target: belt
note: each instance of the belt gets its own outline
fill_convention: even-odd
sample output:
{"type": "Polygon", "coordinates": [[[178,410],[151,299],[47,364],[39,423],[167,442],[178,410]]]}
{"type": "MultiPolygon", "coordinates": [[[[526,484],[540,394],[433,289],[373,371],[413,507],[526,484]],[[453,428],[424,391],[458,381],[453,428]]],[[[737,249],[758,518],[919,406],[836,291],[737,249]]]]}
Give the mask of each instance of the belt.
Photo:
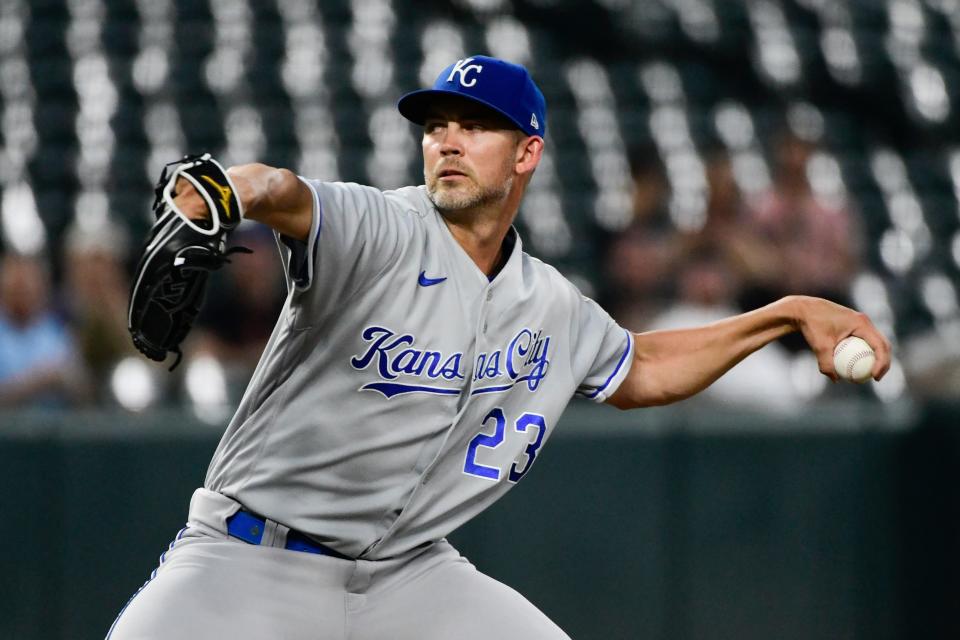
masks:
{"type": "MultiPolygon", "coordinates": [[[[261,545],[266,524],[265,519],[242,509],[227,519],[227,531],[229,535],[251,544],[261,545]]],[[[334,557],[341,559],[353,559],[317,542],[296,530],[290,529],[287,534],[284,549],[298,551],[334,557]]]]}

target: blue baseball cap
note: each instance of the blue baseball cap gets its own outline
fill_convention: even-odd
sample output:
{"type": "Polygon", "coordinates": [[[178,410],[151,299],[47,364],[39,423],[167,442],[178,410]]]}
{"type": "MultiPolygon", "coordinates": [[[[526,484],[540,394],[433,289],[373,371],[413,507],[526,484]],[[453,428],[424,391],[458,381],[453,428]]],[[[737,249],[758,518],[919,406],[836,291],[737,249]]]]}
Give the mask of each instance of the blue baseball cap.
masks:
{"type": "Polygon", "coordinates": [[[414,91],[401,97],[397,105],[399,111],[407,119],[417,124],[424,124],[426,111],[438,96],[449,95],[459,96],[488,107],[502,114],[528,135],[546,136],[546,106],[544,97],[527,70],[523,66],[487,56],[475,55],[458,61],[445,68],[438,76],[432,88],[414,91]]]}

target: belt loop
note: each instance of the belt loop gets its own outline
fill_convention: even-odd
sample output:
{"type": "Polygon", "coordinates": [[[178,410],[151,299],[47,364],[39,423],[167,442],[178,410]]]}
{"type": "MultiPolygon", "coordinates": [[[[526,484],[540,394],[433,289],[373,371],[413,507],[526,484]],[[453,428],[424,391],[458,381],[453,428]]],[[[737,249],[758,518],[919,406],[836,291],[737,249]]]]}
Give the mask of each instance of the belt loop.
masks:
{"type": "Polygon", "coordinates": [[[262,546],[267,546],[271,547],[275,546],[275,538],[277,523],[274,521],[264,518],[264,529],[260,544],[262,546]]]}
{"type": "Polygon", "coordinates": [[[290,528],[282,524],[277,523],[277,527],[275,537],[275,546],[282,548],[286,548],[286,543],[290,528]]]}
{"type": "Polygon", "coordinates": [[[264,519],[264,529],[260,544],[262,546],[274,546],[273,542],[275,536],[277,523],[268,519],[264,519]]]}
{"type": "Polygon", "coordinates": [[[270,519],[265,519],[264,534],[261,543],[262,546],[268,546],[280,548],[284,548],[286,543],[287,533],[289,532],[289,528],[277,522],[270,519]]]}

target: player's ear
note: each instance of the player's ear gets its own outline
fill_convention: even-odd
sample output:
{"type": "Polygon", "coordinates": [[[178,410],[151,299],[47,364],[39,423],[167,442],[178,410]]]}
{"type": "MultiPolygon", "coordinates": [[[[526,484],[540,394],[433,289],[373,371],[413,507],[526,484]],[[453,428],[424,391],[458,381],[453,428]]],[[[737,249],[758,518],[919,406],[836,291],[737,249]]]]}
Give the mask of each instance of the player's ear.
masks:
{"type": "Polygon", "coordinates": [[[516,159],[516,171],[520,174],[531,172],[537,167],[542,156],[544,142],[542,137],[538,136],[528,136],[523,138],[517,146],[516,159]]]}

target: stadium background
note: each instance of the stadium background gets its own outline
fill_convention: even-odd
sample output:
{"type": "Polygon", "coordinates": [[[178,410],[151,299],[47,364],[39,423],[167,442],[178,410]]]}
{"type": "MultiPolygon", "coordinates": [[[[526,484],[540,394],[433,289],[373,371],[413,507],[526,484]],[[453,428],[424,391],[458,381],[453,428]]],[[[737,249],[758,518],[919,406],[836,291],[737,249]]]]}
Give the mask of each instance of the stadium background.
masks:
{"type": "MultiPolygon", "coordinates": [[[[576,404],[525,486],[453,536],[460,548],[484,570],[520,589],[577,638],[913,638],[956,637],[960,522],[956,493],[960,399],[960,144],[960,3],[955,0],[526,0],[466,0],[410,3],[387,0],[5,0],[0,7],[0,231],[0,455],[7,480],[0,499],[8,537],[0,552],[0,638],[99,638],[176,530],[283,296],[270,238],[253,228],[239,234],[258,256],[220,276],[182,367],[172,374],[132,354],[124,333],[123,303],[159,167],[188,151],[210,150],[229,164],[259,160],[320,178],[363,182],[386,188],[420,180],[417,132],[394,111],[400,93],[429,83],[445,64],[468,53],[488,53],[527,64],[548,97],[548,150],[517,221],[528,251],[551,262],[636,330],[743,308],[750,291],[777,285],[731,263],[730,228],[712,224],[719,211],[764,256],[763,203],[781,196],[784,149],[800,150],[799,180],[815,213],[839,216],[844,268],[814,288],[868,312],[894,341],[897,359],[884,383],[857,387],[823,384],[811,359],[785,343],[724,388],[675,408],[627,414],[576,404]]],[[[790,229],[771,244],[785,278],[792,275],[790,229]]]]}

